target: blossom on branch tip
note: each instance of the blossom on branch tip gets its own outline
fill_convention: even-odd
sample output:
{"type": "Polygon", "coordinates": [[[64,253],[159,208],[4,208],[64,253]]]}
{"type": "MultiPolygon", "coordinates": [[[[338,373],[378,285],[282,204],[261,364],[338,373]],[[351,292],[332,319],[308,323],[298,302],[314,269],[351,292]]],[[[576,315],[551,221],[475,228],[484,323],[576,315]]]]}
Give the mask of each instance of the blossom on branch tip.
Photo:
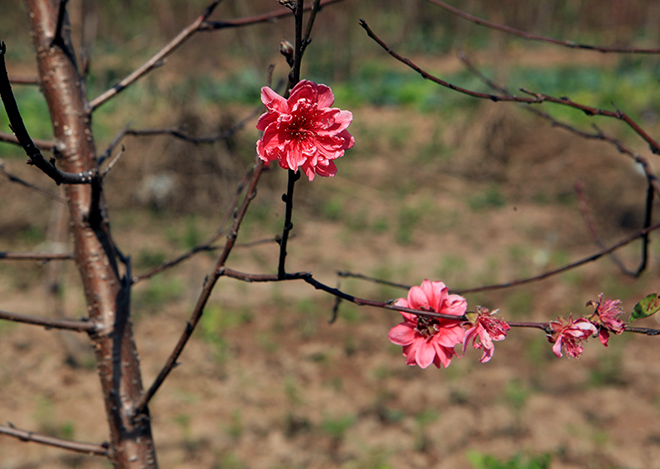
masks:
{"type": "Polygon", "coordinates": [[[394,305],[402,307],[457,316],[456,320],[417,315],[400,311],[405,321],[391,329],[388,335],[390,341],[395,344],[403,346],[403,354],[406,358],[406,363],[411,366],[418,365],[422,368],[426,368],[432,363],[439,369],[441,365],[448,367],[453,356],[458,355],[454,350],[455,345],[463,343],[465,336],[465,331],[462,326],[463,316],[467,309],[467,301],[459,295],[449,294],[449,290],[443,282],[432,282],[425,279],[420,286],[414,286],[410,289],[406,298],[399,298],[394,305]]]}
{"type": "Polygon", "coordinates": [[[574,321],[571,315],[568,320],[560,317],[557,321],[552,321],[549,323],[552,330],[547,337],[549,342],[554,344],[552,350],[558,358],[562,357],[562,347],[572,358],[579,358],[583,351],[582,341],[587,339],[598,332],[595,326],[587,318],[580,318],[574,321]]]}
{"type": "Polygon", "coordinates": [[[596,309],[590,320],[598,329],[599,338],[602,344],[607,347],[610,332],[617,334],[621,334],[625,329],[625,323],[617,318],[623,312],[621,308],[621,300],[603,300],[603,293],[601,293],[597,302],[589,301],[586,306],[594,306],[596,309]]]}
{"type": "Polygon", "coordinates": [[[352,113],[331,107],[334,102],[334,95],[328,86],[302,79],[291,91],[289,99],[285,99],[270,88],[264,86],[261,91],[261,100],[269,110],[259,118],[256,128],[265,132],[257,144],[258,157],[267,162],[278,160],[281,167],[295,171],[301,168],[311,182],[316,174],[326,177],[336,175],[337,169],[334,160],[344,155],[345,151],[354,145],[354,138],[347,130],[353,118],[352,113]]]}
{"type": "Polygon", "coordinates": [[[478,306],[475,313],[469,313],[468,317],[473,316],[477,316],[467,324],[471,326],[466,332],[463,344],[463,355],[471,339],[475,349],[483,350],[483,354],[479,362],[486,363],[491,359],[494,353],[494,346],[493,341],[500,341],[505,339],[507,331],[511,328],[504,320],[494,317],[499,310],[491,312],[486,308],[482,308],[478,306]]]}

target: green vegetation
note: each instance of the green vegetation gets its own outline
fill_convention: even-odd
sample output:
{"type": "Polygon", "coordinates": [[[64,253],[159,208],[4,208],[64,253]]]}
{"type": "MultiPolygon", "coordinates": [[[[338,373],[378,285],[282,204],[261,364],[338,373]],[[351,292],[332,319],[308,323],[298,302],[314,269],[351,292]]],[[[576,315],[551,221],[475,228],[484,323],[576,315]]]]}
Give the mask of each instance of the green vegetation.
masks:
{"type": "Polygon", "coordinates": [[[517,454],[510,458],[502,460],[488,454],[484,454],[477,451],[468,451],[467,457],[473,469],[549,469],[551,464],[552,456],[549,454],[544,454],[533,456],[526,456],[521,454],[517,454]]]}

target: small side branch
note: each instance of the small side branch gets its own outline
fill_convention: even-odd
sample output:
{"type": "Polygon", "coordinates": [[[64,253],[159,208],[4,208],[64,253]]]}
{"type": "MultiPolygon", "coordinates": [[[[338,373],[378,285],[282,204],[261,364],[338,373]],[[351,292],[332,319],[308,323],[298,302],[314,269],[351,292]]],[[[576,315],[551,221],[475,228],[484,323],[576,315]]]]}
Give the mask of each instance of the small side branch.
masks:
{"type": "Polygon", "coordinates": [[[40,81],[38,77],[34,77],[18,76],[10,75],[9,78],[10,83],[20,85],[40,85],[40,81]]]}
{"type": "Polygon", "coordinates": [[[119,93],[127,87],[152,70],[162,65],[165,58],[173,52],[197,32],[202,24],[212,13],[219,1],[215,1],[208,7],[204,11],[194,22],[184,29],[171,41],[144,64],[101,95],[89,102],[90,110],[93,111],[119,93]]]}
{"type": "Polygon", "coordinates": [[[472,15],[440,0],[427,0],[430,2],[460,17],[476,24],[506,33],[518,36],[530,40],[539,41],[567,47],[575,49],[579,49],[597,51],[603,53],[627,53],[650,54],[660,54],[660,49],[629,48],[621,47],[611,47],[582,44],[571,41],[564,41],[549,37],[532,34],[513,28],[488,21],[472,15]]]}
{"type": "Polygon", "coordinates": [[[86,332],[90,333],[96,331],[96,326],[92,323],[86,321],[62,319],[44,318],[0,310],[0,319],[12,321],[27,324],[42,326],[48,329],[61,329],[79,332],[86,332]]]}
{"type": "Polygon", "coordinates": [[[60,195],[45,189],[39,187],[33,184],[28,182],[21,178],[5,170],[4,160],[0,159],[0,173],[10,181],[21,185],[25,187],[40,193],[50,198],[50,199],[61,203],[65,203],[66,199],[60,195]]]}
{"type": "MultiPolygon", "coordinates": [[[[36,146],[42,150],[54,152],[56,147],[56,143],[51,140],[46,140],[36,139],[32,141],[36,146]]],[[[15,135],[4,132],[0,132],[0,142],[4,142],[20,146],[21,144],[15,135]]]]}
{"type": "Polygon", "coordinates": [[[85,454],[101,456],[107,456],[109,451],[109,446],[106,442],[101,445],[90,443],[77,442],[18,429],[17,429],[10,422],[8,426],[0,425],[0,434],[11,436],[25,442],[31,442],[55,447],[85,454]]]}
{"type": "Polygon", "coordinates": [[[634,241],[639,238],[642,238],[660,227],[660,222],[653,225],[625,238],[610,247],[592,255],[550,271],[531,277],[502,283],[483,286],[474,288],[451,290],[451,293],[460,294],[465,294],[509,288],[545,279],[594,261],[613,252],[634,241]]]}
{"type": "Polygon", "coordinates": [[[73,260],[74,257],[73,253],[50,253],[28,252],[12,252],[0,251],[0,260],[36,261],[41,261],[43,262],[61,260],[73,260]]]}
{"type": "Polygon", "coordinates": [[[191,315],[182,334],[156,379],[135,406],[134,415],[141,415],[145,410],[149,402],[162,385],[167,377],[177,364],[177,360],[183,351],[195,328],[202,316],[204,309],[217,281],[222,274],[224,266],[234,246],[240,227],[251,201],[256,197],[256,188],[263,169],[263,161],[257,158],[254,171],[251,176],[244,200],[234,216],[234,221],[227,236],[227,240],[213,271],[206,279],[194,310],[191,315]]]}
{"type": "Polygon", "coordinates": [[[361,298],[351,295],[340,290],[329,286],[315,279],[310,272],[301,272],[286,274],[281,279],[278,275],[272,274],[253,274],[236,271],[228,268],[221,269],[221,275],[244,281],[249,283],[254,282],[272,282],[296,280],[302,280],[314,287],[315,289],[324,291],[336,297],[350,302],[359,306],[369,306],[389,310],[406,312],[420,316],[432,317],[441,319],[466,320],[466,316],[459,316],[420,310],[393,305],[391,301],[378,301],[361,298]]]}

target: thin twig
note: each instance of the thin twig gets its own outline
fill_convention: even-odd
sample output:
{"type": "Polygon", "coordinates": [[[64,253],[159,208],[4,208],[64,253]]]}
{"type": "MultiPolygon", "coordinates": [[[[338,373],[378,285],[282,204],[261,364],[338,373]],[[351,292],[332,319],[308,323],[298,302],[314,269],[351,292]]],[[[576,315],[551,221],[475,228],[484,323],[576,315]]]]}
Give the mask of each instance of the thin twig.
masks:
{"type": "Polygon", "coordinates": [[[170,136],[194,144],[212,144],[222,140],[229,139],[245,126],[251,120],[262,112],[262,106],[259,106],[239,121],[227,129],[217,134],[200,137],[188,135],[181,129],[155,128],[151,129],[132,129],[127,126],[120,130],[99,158],[99,167],[103,164],[106,159],[109,158],[112,152],[126,136],[144,137],[161,136],[170,136]]]}
{"type": "MultiPolygon", "coordinates": [[[[288,16],[292,14],[290,10],[282,9],[268,13],[234,20],[214,22],[206,21],[219,1],[216,1],[208,8],[190,25],[183,30],[171,41],[144,64],[111,88],[90,102],[90,106],[93,111],[136,81],[154,69],[163,64],[163,60],[197,32],[208,31],[252,25],[272,21],[281,17],[288,16]]],[[[320,8],[339,2],[344,0],[327,0],[321,4],[320,8]]]]}
{"type": "MultiPolygon", "coordinates": [[[[279,9],[279,10],[263,14],[234,20],[220,21],[207,21],[200,27],[200,31],[212,31],[220,29],[232,28],[271,22],[284,17],[293,15],[293,11],[286,9],[279,9]]],[[[325,7],[342,1],[344,0],[323,0],[319,6],[319,11],[325,7]]],[[[313,6],[304,7],[304,11],[307,11],[313,8],[313,6]]]]}
{"type": "Polygon", "coordinates": [[[67,440],[34,432],[17,429],[10,422],[8,426],[0,425],[0,434],[11,436],[25,442],[32,442],[46,445],[90,455],[104,456],[108,456],[108,443],[104,443],[100,445],[96,444],[79,442],[67,440]]]}
{"type": "Polygon", "coordinates": [[[48,329],[61,329],[79,332],[93,332],[98,328],[92,323],[87,321],[63,319],[45,318],[0,310],[0,319],[12,321],[27,324],[42,326],[48,329]]]}
{"type": "Polygon", "coordinates": [[[602,250],[597,253],[574,262],[535,276],[503,283],[483,286],[474,288],[451,290],[451,293],[459,294],[463,294],[495,290],[514,287],[548,278],[594,261],[644,236],[660,227],[660,222],[653,225],[625,238],[606,249],[602,250]]]}
{"type": "Polygon", "coordinates": [[[660,53],[660,49],[631,48],[611,46],[599,46],[582,44],[571,41],[565,41],[533,34],[503,25],[498,24],[479,18],[439,0],[427,0],[460,17],[479,25],[531,40],[544,42],[576,49],[580,49],[596,51],[604,53],[628,53],[651,54],[656,54],[660,53]]]}
{"type": "Polygon", "coordinates": [[[56,202],[65,203],[66,199],[60,195],[48,190],[44,189],[26,181],[23,179],[5,170],[4,160],[0,159],[0,173],[10,181],[16,183],[45,195],[56,202]]]}
{"type": "Polygon", "coordinates": [[[112,87],[93,100],[89,103],[91,111],[93,111],[129,86],[140,78],[148,73],[155,68],[162,65],[163,60],[197,32],[200,26],[212,13],[214,9],[218,4],[220,0],[217,0],[204,10],[189,26],[185,28],[171,41],[144,64],[112,87]]]}
{"type": "Polygon", "coordinates": [[[314,0],[309,18],[307,24],[304,34],[302,40],[303,53],[306,48],[311,42],[311,34],[312,30],[317,14],[320,10],[320,0],[314,0]]]}
{"type": "Polygon", "coordinates": [[[21,76],[9,75],[9,79],[10,83],[18,85],[40,85],[40,81],[38,77],[29,77],[21,76]]]}
{"type": "Polygon", "coordinates": [[[601,116],[613,118],[624,121],[630,127],[643,139],[648,143],[652,152],[660,155],[660,145],[643,129],[625,113],[619,110],[613,111],[601,109],[575,102],[566,96],[558,98],[541,93],[534,92],[521,88],[520,91],[532,97],[521,97],[509,95],[498,95],[474,91],[454,85],[431,74],[418,66],[410,60],[401,56],[392,49],[375,34],[364,20],[360,20],[360,24],[371,38],[393,57],[418,73],[424,78],[455,91],[477,98],[490,100],[494,102],[515,102],[529,104],[538,104],[549,102],[574,108],[582,111],[589,116],[601,116]]]}
{"type": "Polygon", "coordinates": [[[0,260],[15,260],[22,261],[26,260],[35,261],[41,261],[45,262],[49,261],[66,260],[73,260],[74,256],[73,253],[50,253],[28,252],[14,252],[0,251],[0,260]]]}
{"type": "MultiPolygon", "coordinates": [[[[51,140],[36,139],[32,141],[36,146],[42,150],[53,152],[56,147],[56,143],[51,140]]],[[[15,135],[8,133],[4,132],[0,132],[0,142],[4,142],[16,145],[21,146],[21,144],[15,135]]]]}
{"type": "Polygon", "coordinates": [[[244,200],[235,215],[233,224],[228,234],[225,246],[211,274],[207,276],[196,305],[186,326],[178,341],[159,374],[147,391],[135,406],[134,415],[142,415],[151,399],[162,385],[167,377],[177,364],[178,359],[202,316],[204,309],[218,279],[221,275],[225,264],[234,246],[241,225],[251,201],[256,197],[256,190],[263,168],[263,161],[257,158],[244,200]]]}
{"type": "Polygon", "coordinates": [[[253,174],[254,168],[250,168],[246,173],[242,181],[238,184],[231,201],[220,222],[217,231],[208,240],[200,245],[195,247],[184,253],[174,259],[167,261],[143,274],[133,277],[132,282],[135,284],[141,281],[152,277],[183,262],[200,252],[206,252],[217,248],[212,245],[220,238],[224,232],[226,222],[235,211],[241,193],[253,174]]]}
{"type": "MultiPolygon", "coordinates": [[[[578,205],[588,231],[594,242],[599,249],[606,249],[606,246],[598,235],[590,215],[589,207],[585,197],[583,184],[579,180],[575,185],[576,193],[578,197],[578,205]]],[[[610,257],[623,274],[636,278],[640,276],[647,266],[649,239],[648,233],[642,236],[642,248],[640,264],[635,271],[628,269],[620,258],[614,253],[610,253],[610,257]]],[[[647,189],[644,228],[648,228],[652,222],[653,188],[650,184],[647,189]]]]}

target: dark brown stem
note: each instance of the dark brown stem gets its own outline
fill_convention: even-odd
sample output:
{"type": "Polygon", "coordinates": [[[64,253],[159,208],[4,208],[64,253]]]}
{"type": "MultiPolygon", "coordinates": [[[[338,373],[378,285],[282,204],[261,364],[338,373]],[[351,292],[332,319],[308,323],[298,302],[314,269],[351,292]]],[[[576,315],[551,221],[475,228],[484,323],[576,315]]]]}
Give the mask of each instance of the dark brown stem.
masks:
{"type": "Polygon", "coordinates": [[[89,443],[76,442],[33,432],[17,429],[11,424],[8,426],[0,425],[0,434],[11,436],[25,442],[33,442],[85,454],[101,456],[108,456],[109,451],[107,442],[101,445],[89,443]]]}
{"type": "Polygon", "coordinates": [[[439,0],[427,0],[460,17],[479,25],[531,40],[544,42],[576,49],[590,50],[605,53],[628,53],[651,54],[660,54],[660,49],[627,48],[621,47],[617,47],[597,46],[577,43],[572,41],[564,41],[549,37],[532,34],[503,25],[498,24],[476,17],[446,3],[439,0]]]}
{"type": "Polygon", "coordinates": [[[532,92],[521,88],[522,92],[532,96],[530,97],[520,97],[509,95],[498,95],[478,92],[454,85],[431,74],[418,66],[410,60],[401,56],[392,49],[374,33],[364,20],[360,20],[360,24],[371,38],[393,57],[418,73],[424,78],[455,91],[477,98],[490,100],[494,102],[515,102],[529,104],[538,104],[549,102],[574,108],[582,111],[589,116],[603,116],[622,120],[649,144],[651,151],[656,154],[660,154],[660,145],[651,136],[626,114],[618,110],[612,111],[601,109],[575,102],[566,97],[557,98],[545,94],[532,92]]]}
{"type": "Polygon", "coordinates": [[[287,246],[289,235],[293,227],[292,219],[293,201],[295,182],[299,179],[301,174],[300,171],[294,171],[290,169],[288,171],[288,178],[287,193],[283,194],[282,198],[286,205],[285,212],[285,219],[281,238],[279,242],[280,246],[278,268],[278,278],[284,278],[285,272],[285,264],[287,253],[287,246]]]}
{"type": "Polygon", "coordinates": [[[391,301],[378,301],[361,298],[348,294],[336,288],[331,287],[320,282],[314,278],[310,272],[301,272],[286,274],[281,279],[279,275],[269,274],[251,274],[237,271],[227,268],[223,268],[221,274],[225,276],[241,280],[247,282],[271,282],[297,280],[303,280],[317,289],[360,306],[368,306],[396,311],[402,311],[421,316],[462,321],[468,320],[465,316],[459,316],[419,310],[393,305],[391,301]]]}

